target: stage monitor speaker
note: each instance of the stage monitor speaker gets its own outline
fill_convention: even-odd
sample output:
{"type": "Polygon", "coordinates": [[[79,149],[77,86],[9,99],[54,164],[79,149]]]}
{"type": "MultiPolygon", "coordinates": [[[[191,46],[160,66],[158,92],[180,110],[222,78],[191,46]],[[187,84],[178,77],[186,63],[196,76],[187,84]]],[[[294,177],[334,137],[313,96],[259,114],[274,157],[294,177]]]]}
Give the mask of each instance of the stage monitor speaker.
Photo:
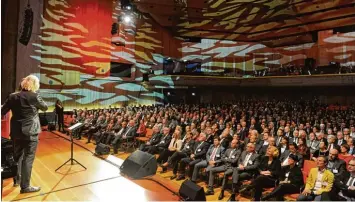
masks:
{"type": "Polygon", "coordinates": [[[187,181],[184,181],[179,190],[179,195],[186,201],[206,201],[206,197],[203,188],[198,185],[195,183],[189,180],[185,180],[187,181]]]}
{"type": "Polygon", "coordinates": [[[110,147],[107,145],[100,143],[96,146],[95,150],[95,154],[100,155],[106,155],[110,153],[110,147]]]}
{"type": "Polygon", "coordinates": [[[137,150],[131,154],[123,163],[120,168],[121,172],[131,178],[136,179],[142,178],[148,176],[154,175],[156,174],[157,166],[157,162],[154,156],[148,153],[140,151],[141,150],[137,150]]]}

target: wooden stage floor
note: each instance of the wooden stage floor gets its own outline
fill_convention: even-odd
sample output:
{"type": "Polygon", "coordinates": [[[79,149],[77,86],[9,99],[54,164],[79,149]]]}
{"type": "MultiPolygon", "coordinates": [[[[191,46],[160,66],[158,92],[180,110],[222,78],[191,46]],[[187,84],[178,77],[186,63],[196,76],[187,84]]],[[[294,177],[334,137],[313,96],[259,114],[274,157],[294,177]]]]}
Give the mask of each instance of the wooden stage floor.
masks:
{"type": "MultiPolygon", "coordinates": [[[[79,140],[74,140],[77,145],[74,144],[74,158],[87,167],[87,171],[78,165],[71,166],[69,163],[56,172],[57,168],[70,158],[70,144],[68,136],[55,131],[53,132],[44,131],[40,135],[40,139],[32,174],[31,182],[33,186],[42,186],[41,192],[26,194],[20,194],[20,187],[13,188],[12,178],[4,181],[3,196],[3,201],[17,201],[21,200],[30,201],[125,201],[179,201],[179,197],[174,194],[156,182],[144,179],[138,180],[132,180],[121,176],[118,167],[108,162],[93,155],[96,146],[93,143],[85,144],[86,138],[79,140]]],[[[177,194],[183,181],[178,181],[169,179],[172,174],[171,170],[165,173],[160,173],[161,169],[159,166],[157,173],[152,179],[161,183],[177,194]]],[[[119,154],[114,156],[103,156],[104,159],[123,162],[129,155],[130,153],[119,152],[119,154]]],[[[206,196],[206,201],[217,201],[220,193],[220,187],[216,187],[214,195],[206,196]]],[[[231,194],[226,190],[223,201],[227,201],[231,194]]],[[[251,201],[249,199],[238,196],[239,201],[251,201]]],[[[206,189],[206,182],[199,182],[198,184],[206,189]]]]}
{"type": "MultiPolygon", "coordinates": [[[[87,171],[78,165],[71,166],[70,162],[55,173],[55,169],[70,158],[70,142],[65,139],[66,135],[59,136],[50,132],[44,131],[40,136],[39,144],[33,169],[31,182],[33,186],[41,186],[42,190],[36,193],[20,194],[20,187],[13,187],[12,179],[5,180],[2,195],[4,201],[16,201],[20,200],[33,201],[163,201],[179,201],[178,197],[156,182],[148,180],[131,180],[120,175],[119,169],[115,166],[93,155],[92,153],[95,147],[92,143],[87,145],[82,141],[75,141],[84,146],[89,149],[88,150],[74,144],[74,158],[87,167],[87,171]]],[[[179,186],[165,179],[158,175],[151,177],[160,182],[176,192],[178,192],[179,186]]],[[[116,156],[121,159],[125,159],[128,155],[123,153],[116,156]]]]}

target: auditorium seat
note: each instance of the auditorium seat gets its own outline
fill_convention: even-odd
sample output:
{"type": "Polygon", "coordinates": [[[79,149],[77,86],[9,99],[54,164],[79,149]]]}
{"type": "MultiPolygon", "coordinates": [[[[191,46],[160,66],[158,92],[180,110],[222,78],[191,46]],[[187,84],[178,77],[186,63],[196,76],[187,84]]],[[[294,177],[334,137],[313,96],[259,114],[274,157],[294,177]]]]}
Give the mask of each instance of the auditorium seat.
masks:
{"type": "Polygon", "coordinates": [[[146,142],[152,137],[153,131],[152,129],[147,128],[146,131],[146,133],[144,137],[137,137],[136,139],[137,141],[146,142]]]}

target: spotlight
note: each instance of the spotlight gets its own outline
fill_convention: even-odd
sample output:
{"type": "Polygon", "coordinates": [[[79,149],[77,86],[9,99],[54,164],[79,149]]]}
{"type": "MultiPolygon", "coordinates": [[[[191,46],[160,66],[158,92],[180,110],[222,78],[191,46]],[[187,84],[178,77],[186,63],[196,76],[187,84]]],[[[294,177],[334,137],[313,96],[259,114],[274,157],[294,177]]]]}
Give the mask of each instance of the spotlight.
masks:
{"type": "Polygon", "coordinates": [[[192,95],[193,96],[197,95],[193,92],[192,95]]]}
{"type": "Polygon", "coordinates": [[[126,8],[127,10],[131,10],[132,9],[131,5],[127,5],[126,8]]]}
{"type": "Polygon", "coordinates": [[[167,92],[167,95],[170,96],[172,94],[169,92],[167,92]]]}
{"type": "Polygon", "coordinates": [[[123,17],[124,22],[127,23],[131,22],[132,19],[130,18],[132,17],[127,15],[123,17]]]}

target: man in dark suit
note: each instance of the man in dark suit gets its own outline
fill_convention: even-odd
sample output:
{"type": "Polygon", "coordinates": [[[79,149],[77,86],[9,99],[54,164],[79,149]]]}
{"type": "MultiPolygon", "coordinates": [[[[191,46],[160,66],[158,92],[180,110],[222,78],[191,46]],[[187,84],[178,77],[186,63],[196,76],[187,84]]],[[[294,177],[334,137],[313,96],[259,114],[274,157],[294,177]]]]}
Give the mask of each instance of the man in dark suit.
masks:
{"type": "Polygon", "coordinates": [[[296,143],[291,143],[287,146],[289,146],[289,149],[284,151],[280,156],[281,166],[284,167],[288,166],[289,164],[287,163],[289,163],[288,159],[291,154],[296,155],[298,158],[298,162],[296,164],[297,167],[303,168],[303,166],[304,160],[302,155],[297,152],[298,146],[297,147],[296,143]]]}
{"type": "Polygon", "coordinates": [[[179,167],[179,175],[176,180],[181,180],[185,179],[185,170],[187,165],[189,165],[189,176],[191,176],[195,165],[206,158],[206,154],[210,145],[207,141],[206,143],[206,134],[202,132],[199,136],[199,142],[195,143],[193,151],[193,153],[188,157],[181,159],[179,167]]]}
{"type": "Polygon", "coordinates": [[[221,172],[225,172],[224,174],[221,193],[218,198],[220,201],[224,196],[224,190],[228,180],[228,177],[233,174],[233,170],[237,164],[239,158],[241,154],[241,152],[238,148],[238,141],[236,140],[232,140],[231,145],[231,147],[227,150],[219,161],[223,164],[222,165],[210,169],[209,174],[208,191],[207,189],[206,195],[209,195],[214,194],[213,186],[214,184],[215,174],[221,172]]]}
{"type": "Polygon", "coordinates": [[[14,159],[17,163],[23,154],[23,157],[20,174],[21,178],[20,183],[21,189],[20,193],[25,193],[36,192],[40,190],[40,187],[34,187],[30,186],[30,182],[32,167],[38,142],[38,135],[41,131],[40,121],[39,119],[38,110],[46,111],[48,108],[46,104],[36,92],[39,88],[39,81],[37,77],[30,75],[23,79],[21,83],[22,90],[19,92],[10,94],[1,109],[2,116],[6,115],[11,110],[12,114],[11,123],[11,131],[10,135],[14,143],[14,159]]]}
{"type": "Polygon", "coordinates": [[[170,134],[170,128],[168,127],[164,127],[163,129],[163,133],[159,141],[156,145],[151,146],[148,151],[148,153],[152,154],[156,154],[161,152],[165,149],[167,149],[169,145],[172,138],[172,136],[170,134]]]}
{"type": "Polygon", "coordinates": [[[333,135],[328,135],[327,139],[328,143],[328,151],[330,151],[332,149],[337,149],[340,153],[340,145],[339,147],[336,143],[336,137],[333,135]]]}
{"type": "Polygon", "coordinates": [[[136,133],[135,123],[134,120],[130,120],[128,125],[120,135],[116,136],[112,143],[114,152],[114,154],[116,154],[118,153],[118,149],[120,145],[121,142],[122,144],[122,141],[133,141],[134,137],[135,137],[136,133]]]}
{"type": "Polygon", "coordinates": [[[160,130],[159,126],[154,126],[153,129],[153,133],[150,139],[145,143],[141,144],[139,150],[146,152],[147,151],[153,146],[159,143],[161,139],[162,135],[160,132],[160,130]]]}
{"type": "Polygon", "coordinates": [[[348,166],[348,171],[345,172],[341,175],[335,178],[334,187],[332,188],[334,188],[331,193],[332,200],[339,201],[354,201],[355,199],[355,159],[353,159],[349,161],[348,166]]]}
{"type": "Polygon", "coordinates": [[[255,151],[255,144],[251,143],[247,143],[246,151],[243,151],[238,161],[239,166],[235,169],[233,171],[232,177],[233,183],[232,190],[232,194],[229,200],[230,201],[235,201],[236,192],[237,192],[239,186],[239,182],[245,180],[251,179],[256,172],[260,163],[259,160],[259,156],[255,151]]]}
{"type": "Polygon", "coordinates": [[[345,161],[338,158],[339,151],[336,149],[331,149],[329,152],[329,161],[327,165],[327,169],[329,169],[335,176],[335,178],[342,175],[345,171],[346,173],[346,165],[345,161]]]}
{"type": "Polygon", "coordinates": [[[204,160],[198,163],[194,166],[194,168],[192,176],[191,181],[196,182],[200,168],[207,168],[206,171],[206,172],[210,172],[208,171],[219,163],[223,153],[225,149],[220,145],[220,140],[218,136],[215,136],[214,139],[213,143],[208,150],[206,154],[206,160],[204,160]]]}
{"type": "Polygon", "coordinates": [[[337,138],[336,143],[339,147],[343,144],[346,144],[346,140],[344,140],[344,137],[342,131],[338,131],[337,134],[337,138]]]}

